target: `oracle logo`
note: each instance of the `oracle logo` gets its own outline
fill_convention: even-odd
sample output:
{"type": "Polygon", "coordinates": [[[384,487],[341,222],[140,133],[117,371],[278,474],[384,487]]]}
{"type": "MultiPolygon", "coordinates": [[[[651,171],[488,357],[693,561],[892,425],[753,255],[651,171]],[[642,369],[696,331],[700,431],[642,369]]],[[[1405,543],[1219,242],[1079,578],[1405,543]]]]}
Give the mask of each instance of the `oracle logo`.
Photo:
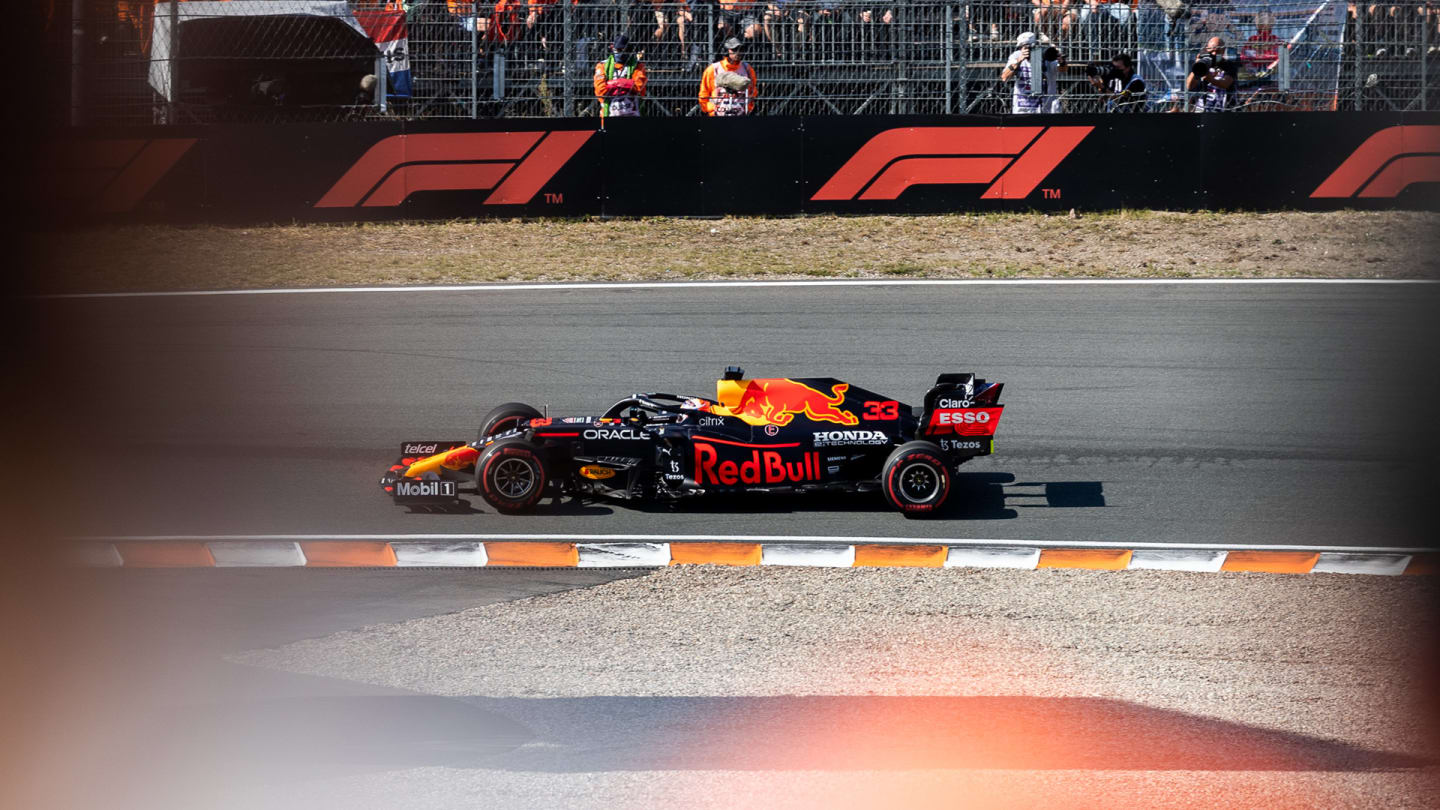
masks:
{"type": "Polygon", "coordinates": [[[646,440],[647,436],[636,430],[626,428],[624,429],[591,429],[583,431],[583,438],[593,440],[622,440],[639,441],[646,440]]]}

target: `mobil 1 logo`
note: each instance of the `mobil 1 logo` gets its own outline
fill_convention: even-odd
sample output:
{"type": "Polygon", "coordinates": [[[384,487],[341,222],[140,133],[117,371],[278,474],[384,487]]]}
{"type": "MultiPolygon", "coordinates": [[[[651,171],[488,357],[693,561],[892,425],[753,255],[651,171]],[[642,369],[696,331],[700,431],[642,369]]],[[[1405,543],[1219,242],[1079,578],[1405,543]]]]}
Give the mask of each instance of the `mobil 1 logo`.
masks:
{"type": "Polygon", "coordinates": [[[450,480],[402,478],[395,482],[393,496],[395,501],[415,503],[419,502],[452,501],[458,497],[457,483],[450,480]]]}

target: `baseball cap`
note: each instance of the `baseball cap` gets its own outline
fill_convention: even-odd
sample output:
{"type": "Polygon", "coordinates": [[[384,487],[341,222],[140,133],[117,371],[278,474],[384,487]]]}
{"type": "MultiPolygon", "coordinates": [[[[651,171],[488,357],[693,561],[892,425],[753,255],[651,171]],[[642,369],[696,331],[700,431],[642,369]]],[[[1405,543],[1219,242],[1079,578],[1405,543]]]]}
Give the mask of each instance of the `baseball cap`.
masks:
{"type": "Polygon", "coordinates": [[[1019,35],[1016,42],[1017,46],[1021,47],[1034,46],[1039,42],[1037,35],[1033,32],[1028,31],[1019,35]]]}
{"type": "Polygon", "coordinates": [[[629,48],[630,41],[627,35],[622,33],[617,36],[612,43],[611,50],[617,53],[625,53],[629,48]]]}
{"type": "Polygon", "coordinates": [[[732,37],[723,42],[723,47],[727,50],[739,50],[744,46],[740,38],[732,37]]]}

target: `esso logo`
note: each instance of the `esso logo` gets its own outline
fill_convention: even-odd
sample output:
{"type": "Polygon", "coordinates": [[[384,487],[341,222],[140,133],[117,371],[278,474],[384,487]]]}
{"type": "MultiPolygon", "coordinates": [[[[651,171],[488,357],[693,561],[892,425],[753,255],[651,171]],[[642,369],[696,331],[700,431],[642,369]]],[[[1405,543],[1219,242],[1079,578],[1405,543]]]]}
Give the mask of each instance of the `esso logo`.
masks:
{"type": "Polygon", "coordinates": [[[938,424],[948,424],[952,425],[965,424],[984,424],[991,421],[990,413],[986,411],[967,411],[963,412],[938,412],[938,424]]]}

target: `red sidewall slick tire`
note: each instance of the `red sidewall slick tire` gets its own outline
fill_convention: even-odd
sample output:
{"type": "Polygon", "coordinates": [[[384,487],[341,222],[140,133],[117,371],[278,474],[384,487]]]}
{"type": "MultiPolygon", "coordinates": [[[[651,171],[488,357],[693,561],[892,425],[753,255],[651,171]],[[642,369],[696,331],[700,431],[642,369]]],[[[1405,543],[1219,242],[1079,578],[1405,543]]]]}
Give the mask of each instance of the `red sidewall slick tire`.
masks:
{"type": "Polygon", "coordinates": [[[909,517],[933,516],[947,500],[951,487],[951,472],[939,448],[928,442],[910,442],[896,449],[887,460],[882,471],[882,488],[887,501],[909,517]]]}
{"type": "Polygon", "coordinates": [[[490,411],[482,421],[478,438],[481,442],[487,437],[496,433],[512,429],[517,426],[519,422],[542,417],[541,412],[526,404],[510,402],[499,405],[490,411]]]}
{"type": "Polygon", "coordinates": [[[518,513],[531,510],[544,495],[547,483],[546,471],[541,457],[533,446],[521,440],[508,440],[493,445],[483,453],[476,466],[477,488],[486,502],[501,512],[518,513]]]}

